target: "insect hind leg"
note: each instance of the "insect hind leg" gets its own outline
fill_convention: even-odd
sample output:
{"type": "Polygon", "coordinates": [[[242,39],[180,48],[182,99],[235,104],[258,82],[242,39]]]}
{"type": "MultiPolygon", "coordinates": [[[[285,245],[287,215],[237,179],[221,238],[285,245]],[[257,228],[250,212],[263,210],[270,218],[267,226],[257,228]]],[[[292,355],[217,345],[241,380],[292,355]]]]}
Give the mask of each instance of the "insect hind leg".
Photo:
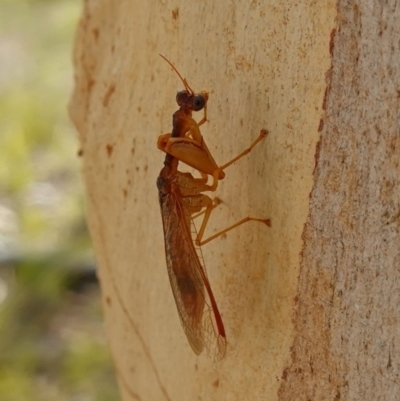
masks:
{"type": "Polygon", "coordinates": [[[202,236],[204,232],[205,226],[207,222],[212,209],[208,212],[208,216],[207,217],[207,212],[206,210],[206,215],[203,221],[203,223],[201,229],[199,230],[199,234],[196,240],[196,245],[201,246],[217,238],[245,223],[250,221],[254,221],[262,223],[270,227],[271,227],[271,223],[270,219],[264,219],[249,217],[244,218],[241,220],[230,226],[211,236],[205,240],[202,241],[202,236]],[[204,224],[204,229],[203,227],[204,224]]]}
{"type": "MultiPolygon", "coordinates": [[[[213,208],[214,208],[221,204],[223,202],[217,197],[212,200],[213,204],[213,208]]],[[[204,209],[204,210],[192,216],[192,219],[196,219],[196,218],[201,216],[201,215],[205,214],[205,213],[207,209],[204,209]]]]}

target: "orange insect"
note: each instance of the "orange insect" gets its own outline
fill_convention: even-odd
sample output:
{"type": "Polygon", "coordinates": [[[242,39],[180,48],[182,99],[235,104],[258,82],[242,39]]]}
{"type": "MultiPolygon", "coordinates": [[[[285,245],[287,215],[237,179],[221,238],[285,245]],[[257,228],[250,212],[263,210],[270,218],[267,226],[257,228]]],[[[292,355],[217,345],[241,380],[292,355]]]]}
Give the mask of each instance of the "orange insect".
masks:
{"type": "Polygon", "coordinates": [[[249,148],[223,166],[218,167],[204,141],[199,128],[207,119],[206,109],[208,98],[207,92],[194,93],[186,81],[166,58],[162,56],[174,69],[183,82],[185,89],[177,93],[176,98],[179,108],[173,115],[173,129],[171,134],[161,135],[158,140],[158,148],[166,153],[164,164],[157,181],[164,233],[166,258],[169,278],[182,325],[193,351],[198,355],[205,349],[217,360],[223,359],[226,351],[226,334],[220,313],[207,276],[200,246],[244,223],[251,220],[270,225],[270,220],[247,217],[205,240],[202,239],[211,212],[219,203],[218,199],[213,200],[202,192],[216,190],[219,180],[224,178],[224,169],[251,151],[254,146],[268,134],[264,129],[249,148]],[[200,173],[201,178],[194,178],[192,174],[178,171],[179,160],[194,168],[200,173]],[[192,112],[204,110],[204,117],[198,124],[192,117],[192,112]],[[198,234],[192,219],[205,214],[198,234]],[[207,184],[208,175],[214,176],[212,185],[207,184]]]}

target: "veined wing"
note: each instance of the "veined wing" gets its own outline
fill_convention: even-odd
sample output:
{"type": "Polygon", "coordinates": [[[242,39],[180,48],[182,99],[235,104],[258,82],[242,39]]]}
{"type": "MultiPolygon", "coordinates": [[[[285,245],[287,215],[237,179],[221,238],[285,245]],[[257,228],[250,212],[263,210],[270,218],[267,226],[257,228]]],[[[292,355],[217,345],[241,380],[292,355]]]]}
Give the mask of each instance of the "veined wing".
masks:
{"type": "Polygon", "coordinates": [[[223,323],[214,297],[205,271],[196,252],[191,236],[190,231],[179,196],[174,191],[160,196],[160,203],[163,222],[167,267],[172,289],[182,325],[189,342],[194,352],[199,355],[205,347],[211,356],[218,360],[222,359],[226,350],[226,338],[223,323]]]}

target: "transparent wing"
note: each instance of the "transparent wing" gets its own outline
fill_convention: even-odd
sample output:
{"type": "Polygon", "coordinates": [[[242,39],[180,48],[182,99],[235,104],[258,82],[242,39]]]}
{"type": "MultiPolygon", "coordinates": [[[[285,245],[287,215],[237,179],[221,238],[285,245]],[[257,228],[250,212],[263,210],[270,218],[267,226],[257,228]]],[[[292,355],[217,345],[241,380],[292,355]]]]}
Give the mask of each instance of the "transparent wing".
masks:
{"type": "Polygon", "coordinates": [[[191,237],[190,229],[191,219],[186,219],[179,197],[172,192],[160,197],[160,201],[164,232],[166,257],[168,272],[172,289],[182,325],[189,342],[194,352],[199,355],[205,347],[209,354],[217,360],[223,359],[226,349],[226,338],[223,323],[204,268],[201,262],[191,237]]]}

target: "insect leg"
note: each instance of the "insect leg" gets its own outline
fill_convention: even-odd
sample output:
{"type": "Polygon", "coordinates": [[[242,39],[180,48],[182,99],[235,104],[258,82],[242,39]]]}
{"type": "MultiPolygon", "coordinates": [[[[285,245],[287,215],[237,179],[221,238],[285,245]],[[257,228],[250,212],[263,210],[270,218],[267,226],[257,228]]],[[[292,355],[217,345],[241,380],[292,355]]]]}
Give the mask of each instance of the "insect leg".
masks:
{"type": "MultiPolygon", "coordinates": [[[[213,201],[213,208],[214,208],[221,204],[221,200],[218,198],[214,198],[213,201]]],[[[201,216],[201,215],[205,214],[205,213],[207,209],[204,210],[192,216],[192,219],[196,219],[196,218],[201,216]]]]}
{"type": "Polygon", "coordinates": [[[167,133],[159,136],[157,142],[157,148],[162,151],[165,152],[166,152],[166,147],[171,136],[171,133],[167,133]]]}
{"type": "Polygon", "coordinates": [[[160,149],[199,171],[204,178],[203,174],[213,175],[214,183],[205,190],[215,191],[218,185],[218,181],[224,178],[225,174],[223,170],[250,152],[267,134],[267,130],[261,130],[260,134],[256,140],[252,143],[250,147],[246,149],[237,156],[222,166],[218,167],[201,135],[198,126],[194,120],[188,123],[188,132],[191,138],[187,137],[170,138],[167,134],[160,136],[158,143],[160,149]]]}
{"type": "Polygon", "coordinates": [[[206,210],[204,219],[195,242],[197,246],[201,246],[226,233],[231,230],[247,222],[252,221],[260,222],[266,224],[267,226],[271,226],[270,219],[264,219],[249,217],[247,217],[230,226],[211,236],[205,240],[201,240],[204,233],[205,227],[207,223],[213,207],[210,207],[206,210]]]}
{"type": "Polygon", "coordinates": [[[264,129],[263,128],[260,132],[259,136],[251,145],[251,146],[242,152],[237,156],[222,166],[221,165],[220,170],[224,170],[225,169],[238,160],[250,152],[259,142],[267,136],[268,133],[269,132],[264,129]]]}
{"type": "MultiPolygon", "coordinates": [[[[233,229],[249,221],[255,221],[263,223],[271,227],[271,223],[269,219],[264,219],[249,217],[244,218],[234,224],[204,240],[202,240],[203,235],[210,216],[213,209],[221,203],[218,198],[211,202],[209,197],[204,196],[205,203],[201,206],[206,208],[206,209],[195,215],[192,215],[192,219],[198,217],[203,214],[205,215],[195,241],[196,245],[200,246],[205,244],[220,236],[233,229]]],[[[200,195],[198,196],[199,200],[203,200],[200,195]]],[[[199,201],[196,206],[200,206],[200,203],[199,201]]]]}
{"type": "Polygon", "coordinates": [[[207,103],[204,108],[204,113],[203,117],[197,124],[198,128],[199,127],[204,124],[207,120],[207,103]]]}
{"type": "MultiPolygon", "coordinates": [[[[183,173],[178,171],[176,175],[177,179],[177,183],[180,189],[182,195],[185,197],[193,195],[197,195],[205,191],[215,191],[217,187],[219,182],[218,177],[220,170],[218,169],[213,172],[213,184],[211,185],[206,184],[207,180],[202,173],[202,178],[195,178],[189,173],[183,173]]],[[[204,208],[207,205],[203,205],[204,208]]]]}

